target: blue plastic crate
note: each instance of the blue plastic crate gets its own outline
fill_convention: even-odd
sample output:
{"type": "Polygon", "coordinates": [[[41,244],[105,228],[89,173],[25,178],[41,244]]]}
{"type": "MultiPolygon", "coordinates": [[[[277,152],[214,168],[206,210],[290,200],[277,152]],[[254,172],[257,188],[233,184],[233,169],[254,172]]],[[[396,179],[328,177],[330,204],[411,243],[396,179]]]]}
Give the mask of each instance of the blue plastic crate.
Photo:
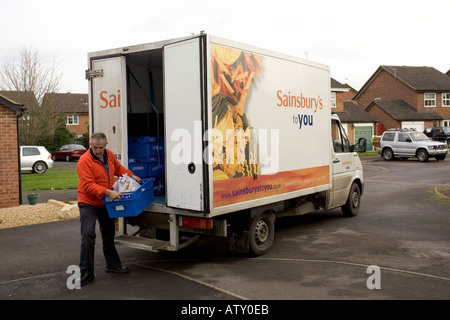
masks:
{"type": "Polygon", "coordinates": [[[161,137],[139,136],[141,137],[130,137],[128,140],[128,153],[130,158],[146,158],[146,159],[157,156],[159,152],[160,157],[164,155],[164,145],[163,138],[161,137]]]}
{"type": "Polygon", "coordinates": [[[163,176],[154,176],[149,179],[152,179],[153,183],[153,187],[154,195],[157,196],[164,195],[165,193],[165,185],[164,187],[165,181],[165,177],[163,176]]]}
{"type": "Polygon", "coordinates": [[[143,163],[143,162],[147,163],[154,162],[158,162],[159,160],[164,163],[164,159],[162,154],[160,158],[158,156],[146,157],[137,157],[129,158],[128,162],[131,163],[135,164],[136,163],[143,163]]]}
{"type": "Polygon", "coordinates": [[[148,176],[150,177],[164,175],[165,173],[165,168],[164,163],[159,164],[159,165],[156,163],[149,163],[148,168],[148,176]]]}
{"type": "Polygon", "coordinates": [[[121,194],[121,200],[111,200],[107,197],[103,196],[103,202],[107,209],[108,213],[111,218],[128,217],[133,217],[138,215],[144,211],[154,200],[153,179],[142,179],[142,184],[139,189],[131,193],[125,193],[121,194]]]}
{"type": "Polygon", "coordinates": [[[128,168],[137,176],[141,178],[144,178],[149,177],[148,172],[148,163],[144,162],[139,162],[141,163],[129,163],[128,168]]]}

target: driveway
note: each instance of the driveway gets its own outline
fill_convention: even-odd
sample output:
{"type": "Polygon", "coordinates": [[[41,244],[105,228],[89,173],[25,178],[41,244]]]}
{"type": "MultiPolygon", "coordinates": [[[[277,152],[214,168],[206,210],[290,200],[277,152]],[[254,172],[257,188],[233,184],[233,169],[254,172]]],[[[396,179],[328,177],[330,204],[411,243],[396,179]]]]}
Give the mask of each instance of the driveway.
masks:
{"type": "Polygon", "coordinates": [[[450,200],[436,193],[436,188],[450,187],[450,159],[440,162],[432,160],[426,163],[415,161],[378,161],[365,163],[365,192],[360,213],[357,217],[345,218],[338,209],[327,212],[319,211],[307,215],[277,220],[274,246],[268,254],[257,258],[250,258],[230,252],[227,240],[220,238],[204,238],[190,246],[177,252],[152,253],[124,247],[118,247],[122,261],[132,271],[127,275],[105,274],[100,237],[96,249],[96,279],[79,290],[70,290],[67,286],[67,267],[78,264],[79,248],[79,221],[73,220],[0,230],[0,261],[2,261],[0,277],[0,299],[9,300],[91,300],[139,299],[162,301],[148,304],[153,311],[162,307],[169,315],[179,316],[185,307],[207,305],[221,307],[231,301],[235,304],[258,304],[265,303],[278,312],[282,308],[292,311],[306,306],[300,300],[450,300],[450,200]],[[274,301],[285,301],[285,304],[270,304],[274,301]],[[165,303],[161,300],[169,300],[172,304],[165,303]]]}

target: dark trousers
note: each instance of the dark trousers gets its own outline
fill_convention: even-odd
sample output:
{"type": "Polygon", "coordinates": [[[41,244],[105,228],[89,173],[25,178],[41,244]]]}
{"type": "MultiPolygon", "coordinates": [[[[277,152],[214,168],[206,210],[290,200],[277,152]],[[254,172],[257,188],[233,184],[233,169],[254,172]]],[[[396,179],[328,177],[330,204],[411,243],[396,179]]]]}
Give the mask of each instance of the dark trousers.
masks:
{"type": "Polygon", "coordinates": [[[96,233],[96,221],[99,221],[100,230],[102,238],[103,248],[103,252],[106,262],[106,268],[112,268],[121,267],[121,262],[114,243],[115,229],[114,219],[110,218],[105,207],[94,206],[83,203],[79,203],[78,206],[80,210],[81,234],[80,270],[85,271],[94,272],[94,257],[96,233]]]}

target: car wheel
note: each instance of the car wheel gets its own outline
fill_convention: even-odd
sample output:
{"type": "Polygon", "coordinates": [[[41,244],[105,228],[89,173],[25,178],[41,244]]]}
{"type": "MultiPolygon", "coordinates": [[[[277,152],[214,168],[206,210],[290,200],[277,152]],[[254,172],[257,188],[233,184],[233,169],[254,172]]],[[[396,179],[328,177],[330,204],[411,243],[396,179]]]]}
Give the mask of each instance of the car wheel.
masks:
{"type": "Polygon", "coordinates": [[[382,154],[385,161],[389,161],[393,160],[394,156],[393,151],[389,148],[385,148],[387,149],[384,149],[382,154]]]}
{"type": "Polygon", "coordinates": [[[426,151],[427,150],[421,149],[417,151],[417,157],[420,162],[427,162],[429,158],[428,152],[426,151]]]}
{"type": "Polygon", "coordinates": [[[360,203],[361,195],[359,186],[355,183],[353,183],[346,203],[341,207],[341,209],[344,215],[350,217],[358,215],[360,207],[360,203]]]}
{"type": "Polygon", "coordinates": [[[40,174],[45,172],[47,170],[47,166],[45,162],[39,161],[33,165],[33,172],[40,174]]]}
{"type": "Polygon", "coordinates": [[[71,160],[69,155],[67,155],[65,159],[67,161],[65,162],[70,162],[70,160],[71,160]]]}
{"type": "Polygon", "coordinates": [[[268,252],[271,248],[273,243],[275,230],[274,224],[274,220],[273,216],[267,213],[263,213],[257,217],[253,218],[251,222],[249,233],[249,242],[251,253],[256,256],[262,255],[268,252]]]}

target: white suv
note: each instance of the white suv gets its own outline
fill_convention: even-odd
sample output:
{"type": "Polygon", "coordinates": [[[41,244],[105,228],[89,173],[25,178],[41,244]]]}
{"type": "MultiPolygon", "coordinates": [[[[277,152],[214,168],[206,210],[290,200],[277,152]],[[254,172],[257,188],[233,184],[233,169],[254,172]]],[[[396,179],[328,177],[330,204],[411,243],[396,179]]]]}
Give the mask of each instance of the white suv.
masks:
{"type": "Polygon", "coordinates": [[[20,146],[20,150],[21,168],[22,171],[31,171],[35,173],[43,173],[49,168],[53,168],[53,163],[52,156],[44,146],[20,146]]]}
{"type": "Polygon", "coordinates": [[[444,160],[448,152],[448,147],[446,143],[430,140],[424,133],[406,129],[391,129],[384,132],[380,140],[380,148],[377,150],[386,161],[392,160],[396,157],[404,159],[411,157],[415,157],[422,162],[426,162],[430,157],[434,157],[437,160],[444,160]]]}

